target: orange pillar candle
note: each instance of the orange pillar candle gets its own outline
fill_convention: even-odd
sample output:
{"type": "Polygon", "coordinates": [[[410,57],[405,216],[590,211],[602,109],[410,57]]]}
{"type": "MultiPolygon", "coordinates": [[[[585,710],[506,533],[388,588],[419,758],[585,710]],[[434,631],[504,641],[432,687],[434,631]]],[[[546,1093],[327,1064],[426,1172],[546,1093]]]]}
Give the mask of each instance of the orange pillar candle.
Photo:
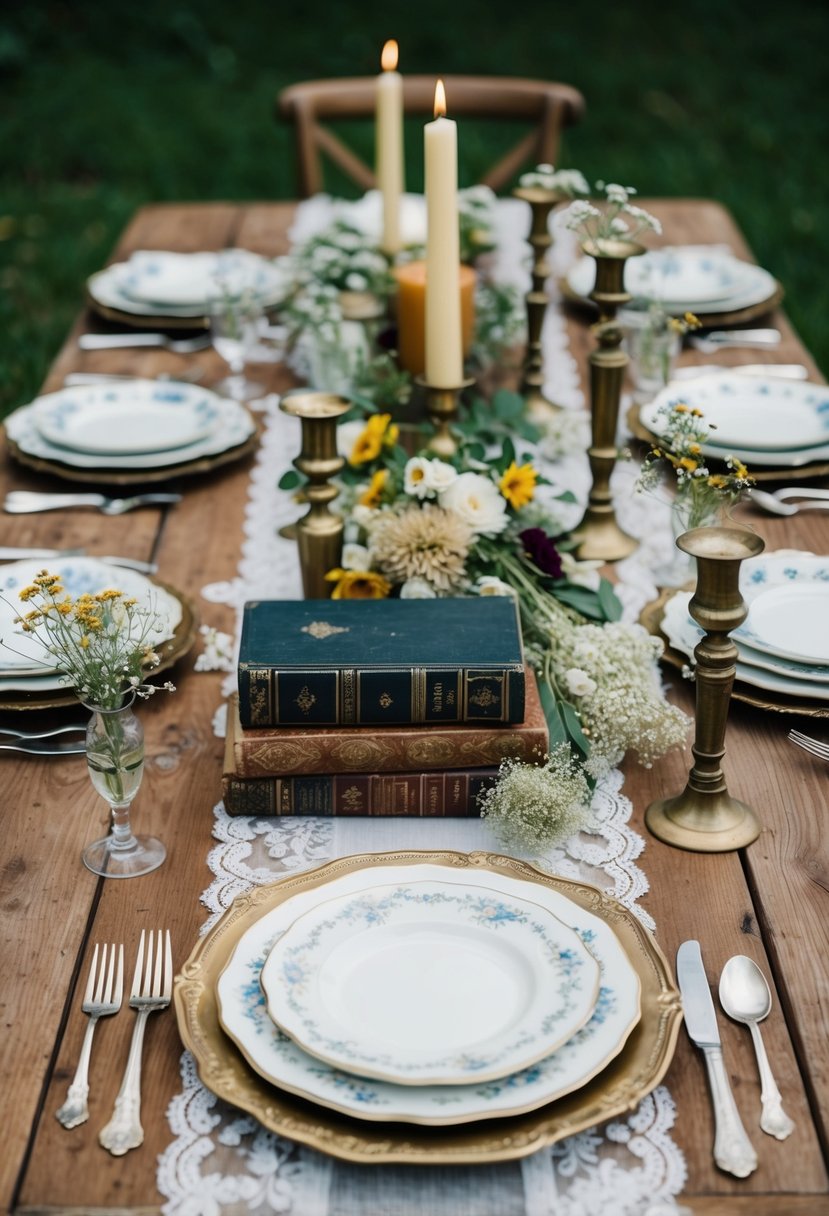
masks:
{"type": "Polygon", "coordinates": [[[400,203],[404,185],[403,129],[403,100],[402,77],[396,70],[398,59],[398,45],[393,39],[384,45],[381,57],[382,72],[377,80],[376,101],[376,178],[382,198],[383,222],[381,248],[388,254],[395,254],[400,248],[400,203]]]}
{"type": "MultiPolygon", "coordinates": [[[[393,272],[398,286],[397,296],[398,362],[401,368],[414,376],[424,375],[425,367],[426,264],[422,260],[398,266],[393,272]]],[[[459,265],[460,306],[462,345],[464,355],[468,355],[472,347],[475,317],[474,298],[476,275],[471,266],[459,265]]]]}

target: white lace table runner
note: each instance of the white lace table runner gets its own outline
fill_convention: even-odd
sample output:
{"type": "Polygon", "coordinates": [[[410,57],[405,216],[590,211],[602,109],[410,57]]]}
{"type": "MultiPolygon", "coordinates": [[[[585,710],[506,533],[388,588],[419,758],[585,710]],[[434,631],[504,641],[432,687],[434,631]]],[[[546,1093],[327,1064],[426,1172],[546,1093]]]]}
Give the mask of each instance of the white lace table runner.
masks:
{"type": "MultiPolygon", "coordinates": [[[[214,1097],[198,1080],[192,1058],[185,1052],[181,1064],[182,1088],[167,1112],[173,1140],[159,1159],[157,1181],[169,1216],[235,1216],[239,1213],[289,1213],[295,1216],[504,1216],[661,1216],[679,1211],[674,1201],[687,1178],[683,1156],[670,1135],[676,1111],[667,1089],[661,1085],[630,1116],[580,1134],[516,1163],[461,1167],[358,1166],[338,1161],[283,1139],[214,1097]]],[[[214,846],[208,861],[215,878],[202,898],[209,911],[205,932],[238,895],[255,886],[351,853],[415,847],[468,850],[500,848],[487,824],[475,819],[435,820],[229,817],[220,802],[215,809],[214,846]]],[[[240,621],[246,599],[301,597],[301,585],[294,543],[279,538],[278,528],[296,517],[298,508],[275,484],[298,449],[299,424],[279,411],[277,401],[265,401],[266,430],[251,477],[239,573],[234,580],[203,589],[206,600],[234,605],[240,621]]],[[[617,770],[598,785],[586,830],[538,861],[552,872],[593,882],[617,897],[652,929],[654,922],[638,902],[649,886],[637,862],[645,840],[630,827],[631,802],[621,793],[622,777],[617,770]]],[[[613,478],[621,523],[634,536],[646,538],[638,552],[619,567],[625,615],[632,620],[654,592],[654,572],[674,551],[667,511],[654,513],[654,501],[632,493],[637,469],[621,464],[613,478]]],[[[548,309],[543,336],[548,394],[574,411],[584,406],[577,366],[569,352],[564,321],[555,307],[548,309]]],[[[522,237],[530,225],[524,203],[503,199],[498,205],[500,277],[527,288],[528,251],[522,237]]],[[[580,454],[544,468],[545,475],[584,502],[590,482],[587,461],[580,454]]],[[[331,219],[332,201],[316,198],[300,206],[295,232],[305,236],[331,219]]],[[[553,248],[554,281],[572,258],[572,243],[564,233],[553,248]]],[[[581,506],[562,510],[562,524],[571,526],[580,518],[581,506]]],[[[217,732],[224,733],[222,712],[217,713],[217,732]]],[[[230,674],[224,691],[233,690],[235,677],[230,674]]]]}

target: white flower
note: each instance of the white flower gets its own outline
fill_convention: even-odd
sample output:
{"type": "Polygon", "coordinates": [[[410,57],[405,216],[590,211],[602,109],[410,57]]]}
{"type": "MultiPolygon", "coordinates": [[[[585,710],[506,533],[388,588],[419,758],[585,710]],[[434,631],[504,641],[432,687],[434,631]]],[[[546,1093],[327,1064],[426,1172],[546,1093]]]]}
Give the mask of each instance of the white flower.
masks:
{"type": "Polygon", "coordinates": [[[402,584],[400,591],[400,599],[426,599],[437,598],[437,593],[433,586],[426,580],[422,578],[411,578],[402,584]]]}
{"type": "Polygon", "coordinates": [[[458,477],[457,471],[452,465],[438,459],[433,459],[428,462],[427,475],[430,489],[439,494],[448,488],[458,477]]]}
{"type": "Polygon", "coordinates": [[[423,457],[414,456],[407,462],[404,472],[404,488],[406,493],[421,499],[433,496],[434,491],[430,485],[429,472],[429,461],[423,457]]]}
{"type": "Polygon", "coordinates": [[[475,535],[495,536],[504,530],[508,523],[506,500],[492,481],[477,473],[467,472],[459,475],[446,490],[442,491],[439,496],[440,506],[457,514],[470,528],[475,535]]]}
{"type": "Polygon", "coordinates": [[[563,552],[561,556],[562,569],[564,576],[571,584],[584,587],[590,590],[597,590],[600,583],[600,576],[598,572],[604,563],[598,560],[578,561],[568,552],[563,552]]]}
{"type": "Polygon", "coordinates": [[[616,183],[610,183],[605,188],[606,196],[609,202],[623,204],[627,203],[630,191],[626,188],[616,183]]]}
{"type": "Polygon", "coordinates": [[[560,213],[559,223],[568,228],[579,229],[588,219],[600,217],[601,213],[595,206],[585,200],[576,200],[560,213]]]}
{"type": "Polygon", "coordinates": [[[571,668],[564,672],[565,681],[570,694],[576,697],[591,696],[597,690],[597,683],[580,668],[571,668]]]}
{"type": "Polygon", "coordinates": [[[480,596],[510,596],[515,598],[517,594],[514,588],[496,576],[480,576],[474,586],[480,596]]]}
{"type": "Polygon", "coordinates": [[[233,638],[228,634],[217,630],[211,626],[203,625],[199,628],[204,641],[204,651],[197,657],[194,667],[195,671],[230,671],[235,670],[233,638]]]}
{"type": "Polygon", "coordinates": [[[350,456],[355,444],[365,428],[365,423],[358,419],[340,424],[337,428],[337,450],[339,455],[347,460],[350,456]]]}
{"type": "Polygon", "coordinates": [[[342,567],[347,570],[358,571],[367,571],[370,567],[370,557],[368,549],[363,545],[355,543],[347,543],[343,546],[342,557],[342,567]]]}
{"type": "Polygon", "coordinates": [[[368,532],[379,516],[380,512],[376,509],[360,503],[356,503],[351,511],[351,520],[364,530],[368,532]]]}

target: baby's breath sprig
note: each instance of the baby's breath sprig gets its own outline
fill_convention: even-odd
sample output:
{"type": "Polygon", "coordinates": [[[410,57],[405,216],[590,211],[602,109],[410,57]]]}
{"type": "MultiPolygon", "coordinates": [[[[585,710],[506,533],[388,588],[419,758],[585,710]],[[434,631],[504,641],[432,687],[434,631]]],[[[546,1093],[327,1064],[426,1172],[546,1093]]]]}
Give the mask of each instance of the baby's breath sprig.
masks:
{"type": "Polygon", "coordinates": [[[645,232],[661,233],[662,229],[660,221],[648,212],[630,201],[631,196],[636,194],[635,188],[612,183],[596,182],[596,190],[605,195],[600,208],[585,199],[577,199],[561,212],[560,222],[566,227],[574,231],[584,240],[598,243],[606,240],[623,239],[632,241],[645,232]]]}

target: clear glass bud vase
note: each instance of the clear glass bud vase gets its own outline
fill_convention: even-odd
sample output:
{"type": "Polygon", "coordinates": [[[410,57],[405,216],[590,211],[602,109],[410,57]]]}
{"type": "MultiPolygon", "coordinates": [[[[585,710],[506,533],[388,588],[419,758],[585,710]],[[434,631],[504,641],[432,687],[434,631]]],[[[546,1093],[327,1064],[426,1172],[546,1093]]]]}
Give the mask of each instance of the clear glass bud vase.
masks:
{"type": "Polygon", "coordinates": [[[110,805],[112,818],[110,835],[88,846],[83,852],[83,862],[92,872],[105,877],[132,877],[148,873],[158,867],[166,857],[165,846],[156,837],[134,836],[130,822],[130,806],[142,780],[144,765],[144,731],[133,709],[134,694],[127,694],[122,706],[115,708],[105,708],[91,704],[86,706],[92,714],[86,733],[86,750],[88,770],[95,789],[110,805]]]}

